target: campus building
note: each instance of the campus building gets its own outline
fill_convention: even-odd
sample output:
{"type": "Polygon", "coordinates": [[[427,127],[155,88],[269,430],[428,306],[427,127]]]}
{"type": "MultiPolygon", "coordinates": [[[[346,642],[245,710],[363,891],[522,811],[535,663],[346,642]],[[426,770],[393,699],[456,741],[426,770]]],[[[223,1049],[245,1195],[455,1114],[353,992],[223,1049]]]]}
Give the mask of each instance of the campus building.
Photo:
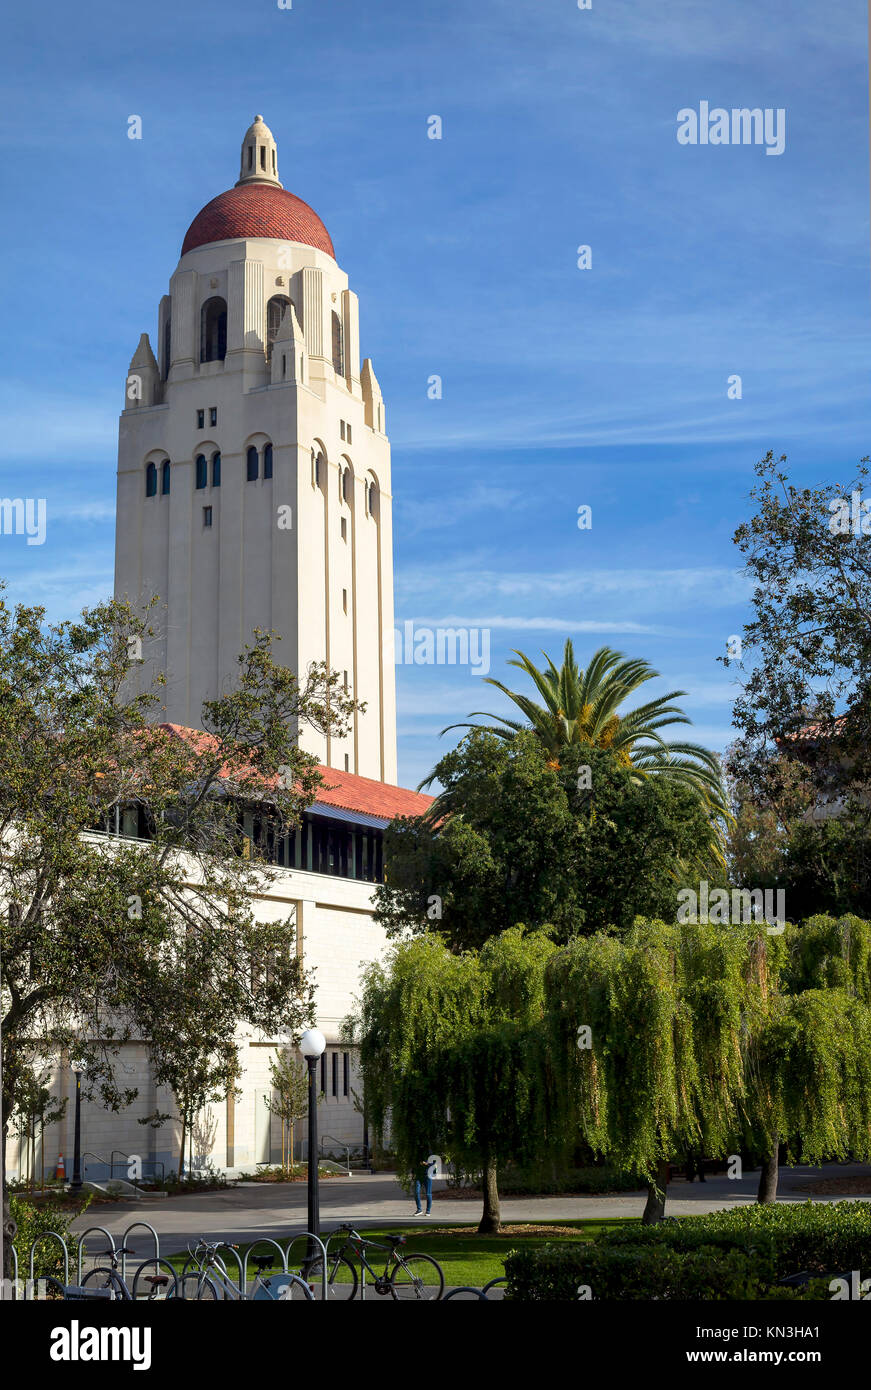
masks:
{"type": "MultiPolygon", "coordinates": [[[[325,784],[296,833],[270,845],[268,857],[281,870],[254,906],[258,917],[284,918],[294,909],[302,964],[317,971],[317,1023],[329,1044],[321,1064],[320,1132],[338,1143],[361,1144],[364,1124],[354,1101],[355,1061],[339,1040],[339,1026],[352,1005],[363,967],[384,952],[385,935],[372,919],[373,886],[383,878],[382,832],[393,815],[419,814],[432,799],[397,786],[390,452],[382,396],[370,359],[360,360],[359,302],[336,258],[329,232],[312,208],[281,185],[274,136],[258,114],[243,138],[238,181],[199,211],[184,236],[180,259],[158,308],[156,340],[143,333],[130,364],[119,430],[115,594],[135,606],[159,599],[150,617],[157,634],[143,646],[136,682],[144,689],[162,672],[165,726],[178,735],[199,728],[203,702],[226,689],[240,653],[257,627],[280,635],[276,659],[302,675],[314,661],[340,672],[346,689],[366,706],[343,741],[301,729],[301,746],[318,757],[325,784]]],[[[280,1158],[280,1126],[266,1105],[275,1039],[240,1035],[241,1094],[202,1116],[194,1135],[198,1157],[232,1173],[280,1158]]],[[[136,1104],[117,1115],[86,1105],[82,1121],[88,1177],[102,1178],[114,1149],[116,1175],[123,1175],[123,1154],[139,1153],[150,1163],[176,1167],[177,1134],[136,1124],[145,1115],[174,1109],[171,1096],[153,1086],[144,1039],[124,1047],[118,1062],[124,1086],[139,1088],[136,1104]]],[[[72,1104],[63,1122],[34,1137],[35,1167],[53,1171],[58,1151],[72,1158],[72,1104]]],[[[73,1080],[67,1059],[52,1084],[53,1094],[72,1096],[73,1080]]],[[[32,1159],[11,1145],[10,1169],[27,1171],[32,1159]]],[[[122,818],[108,833],[137,834],[122,818]]]]}

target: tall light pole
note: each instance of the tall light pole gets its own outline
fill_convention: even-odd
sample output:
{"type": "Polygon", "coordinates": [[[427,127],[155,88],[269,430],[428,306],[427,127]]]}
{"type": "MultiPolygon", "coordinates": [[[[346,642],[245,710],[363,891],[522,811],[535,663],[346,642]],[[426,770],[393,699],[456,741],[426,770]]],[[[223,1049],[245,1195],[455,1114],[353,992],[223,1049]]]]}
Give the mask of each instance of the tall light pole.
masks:
{"type": "MultiPolygon", "coordinates": [[[[308,1166],[307,1181],[308,1203],[308,1232],[319,1236],[318,1151],[316,1069],[317,1061],[325,1051],[326,1041],[323,1034],[317,1029],[308,1029],[303,1033],[299,1043],[300,1050],[307,1063],[309,1079],[308,1116],[308,1166]]],[[[316,1259],[316,1246],[309,1240],[308,1260],[316,1259]]]]}
{"type": "Polygon", "coordinates": [[[69,1190],[71,1194],[78,1194],[82,1186],[81,1157],[81,1079],[84,1068],[83,1062],[73,1061],[72,1068],[76,1081],[75,1100],[74,1146],[72,1177],[69,1190]]]}

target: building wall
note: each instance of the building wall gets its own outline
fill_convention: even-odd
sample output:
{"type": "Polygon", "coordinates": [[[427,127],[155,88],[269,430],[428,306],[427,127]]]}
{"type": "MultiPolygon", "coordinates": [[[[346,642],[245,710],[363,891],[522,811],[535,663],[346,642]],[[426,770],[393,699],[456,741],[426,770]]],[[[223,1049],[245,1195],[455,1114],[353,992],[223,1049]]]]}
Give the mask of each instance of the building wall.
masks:
{"type": "Polygon", "coordinates": [[[147,390],[127,402],[119,427],[115,593],[138,605],[156,595],[158,636],[144,647],[139,688],[150,685],[158,671],[166,672],[165,716],[168,721],[200,728],[203,699],[215,698],[256,626],[279,634],[278,660],[300,673],[319,660],[348,675],[349,690],[368,705],[347,740],[327,740],[309,730],[301,731],[301,744],[325,762],[372,778],[396,782],[395,681],[391,652],[384,639],[393,630],[393,600],[390,453],[382,402],[369,369],[361,380],[357,299],[333,258],[312,248],[280,240],[250,239],[205,245],[183,255],[160,310],[161,324],[171,313],[171,365],[166,382],[133,363],[130,371],[145,377],[147,390]],[[267,301],[275,294],[290,297],[300,317],[304,343],[277,343],[272,367],[265,359],[267,301]],[[227,356],[223,361],[199,363],[201,305],[215,295],[228,304],[227,356]],[[273,445],[273,479],[247,482],[246,450],[273,445]],[[195,489],[195,458],[221,451],[221,486],[195,489]],[[145,466],[171,460],[170,495],[145,496],[145,466]],[[332,359],[332,313],[343,321],[346,375],[335,372],[332,359]],[[293,372],[281,380],[278,353],[292,354],[293,372]],[[278,526],[278,508],[292,507],[292,527],[278,526]],[[378,507],[368,508],[366,485],[376,483],[378,507]],[[314,459],[321,453],[325,461],[319,483],[315,479],[314,459]],[[203,525],[203,507],[212,507],[212,528],[203,525]],[[346,468],[352,474],[346,497],[340,481],[346,468]],[[197,410],[206,412],[203,429],[197,427],[197,410]]]}
{"type": "MultiPolygon", "coordinates": [[[[373,885],[331,876],[290,870],[278,872],[273,882],[252,904],[258,920],[276,920],[295,912],[304,967],[316,969],[316,1023],[327,1039],[327,1092],[318,1108],[319,1133],[359,1148],[363,1139],[362,1116],[356,1111],[352,1094],[344,1097],[340,1024],[352,1006],[364,966],[383,955],[387,942],[383,931],[371,918],[373,885]],[[340,1053],[338,1097],[331,1094],[332,1052],[340,1053]]],[[[155,1162],[164,1162],[166,1172],[177,1170],[180,1127],[175,1119],[156,1129],[136,1122],[157,1110],[174,1115],[176,1111],[172,1093],[153,1084],[145,1042],[134,1041],[122,1047],[115,1066],[121,1085],[139,1090],[136,1101],[124,1111],[107,1113],[98,1103],[82,1103],[82,1148],[89,1176],[98,1181],[107,1178],[112,1149],[117,1151],[115,1177],[126,1176],[120,1154],[139,1155],[145,1162],[143,1173],[148,1177],[155,1162]]],[[[282,1048],[277,1040],[241,1031],[237,1038],[242,1066],[238,1097],[209,1107],[199,1118],[194,1130],[196,1159],[234,1176],[254,1170],[258,1161],[281,1161],[281,1122],[267,1114],[262,1097],[270,1092],[269,1064],[282,1048]],[[232,1105],[232,1119],[228,1128],[228,1105],[232,1105]]],[[[48,1085],[53,1097],[69,1099],[63,1120],[46,1128],[41,1151],[38,1134],[35,1170],[38,1182],[43,1164],[47,1178],[54,1175],[59,1153],[64,1155],[67,1177],[72,1176],[74,1123],[74,1079],[66,1057],[53,1064],[48,1085]]],[[[30,1176],[31,1156],[28,1141],[11,1136],[7,1148],[7,1174],[30,1176]]],[[[349,1090],[363,1090],[352,1051],[349,1090]]],[[[305,1133],[305,1120],[294,1133],[295,1152],[300,1156],[305,1133]]]]}

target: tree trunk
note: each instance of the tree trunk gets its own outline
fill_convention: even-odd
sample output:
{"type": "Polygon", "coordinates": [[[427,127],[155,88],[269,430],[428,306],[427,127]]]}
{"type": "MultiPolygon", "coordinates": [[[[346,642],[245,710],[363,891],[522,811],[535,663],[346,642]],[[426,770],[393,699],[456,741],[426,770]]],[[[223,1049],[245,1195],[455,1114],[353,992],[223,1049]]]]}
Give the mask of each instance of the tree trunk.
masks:
{"type": "Polygon", "coordinates": [[[9,1203],[9,1195],[5,1178],[6,1166],[7,1131],[3,1123],[0,1127],[0,1182],[2,1186],[3,1259],[3,1267],[0,1276],[5,1280],[12,1280],[12,1247],[16,1229],[16,1224],[11,1215],[9,1203]]]}
{"type": "Polygon", "coordinates": [[[294,1123],[292,1120],[289,1125],[289,1162],[290,1178],[293,1179],[294,1167],[294,1123]]]}
{"type": "Polygon", "coordinates": [[[666,1199],[666,1190],[668,1185],[670,1164],[666,1162],[661,1162],[658,1167],[656,1182],[649,1183],[646,1203],[642,1219],[643,1224],[654,1224],[664,1219],[666,1199]]]}
{"type": "Polygon", "coordinates": [[[477,1229],[479,1234],[495,1234],[499,1232],[501,1225],[496,1160],[486,1155],[485,1160],[483,1178],[483,1210],[481,1220],[477,1229]]]}
{"type": "Polygon", "coordinates": [[[758,1189],[757,1200],[758,1204],[766,1204],[775,1203],[777,1198],[779,1151],[778,1135],[772,1138],[771,1150],[763,1161],[758,1189]]]}

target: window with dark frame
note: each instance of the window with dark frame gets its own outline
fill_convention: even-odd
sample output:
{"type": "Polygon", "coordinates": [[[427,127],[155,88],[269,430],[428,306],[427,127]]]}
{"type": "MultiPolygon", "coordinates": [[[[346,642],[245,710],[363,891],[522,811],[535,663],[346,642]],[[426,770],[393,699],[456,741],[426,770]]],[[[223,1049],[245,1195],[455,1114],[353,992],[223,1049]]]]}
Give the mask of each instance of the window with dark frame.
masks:
{"type": "Polygon", "coordinates": [[[338,1097],[338,1053],[333,1050],[332,1057],[332,1096],[338,1097]]]}
{"type": "Polygon", "coordinates": [[[350,1064],[350,1056],[347,1051],[343,1053],[343,1094],[345,1097],[349,1096],[350,1064]]]}
{"type": "Polygon", "coordinates": [[[221,456],[220,452],[216,452],[212,458],[212,487],[220,487],[221,483],[221,456]]]}
{"type": "Polygon", "coordinates": [[[162,461],[161,470],[161,495],[167,495],[170,493],[170,473],[171,467],[169,458],[162,461]]]}
{"type": "Polygon", "coordinates": [[[201,454],[197,456],[195,466],[195,486],[197,490],[204,489],[207,485],[207,461],[205,455],[201,454]]]}
{"type": "Polygon", "coordinates": [[[212,506],[205,506],[203,509],[203,526],[206,528],[212,528],[212,506]]]}
{"type": "Polygon", "coordinates": [[[252,481],[257,480],[259,473],[259,458],[257,449],[252,446],[248,448],[246,456],[247,481],[252,481]]]}
{"type": "Polygon", "coordinates": [[[199,431],[205,428],[205,413],[204,409],[198,409],[196,413],[197,415],[197,427],[199,431]]]}
{"type": "Polygon", "coordinates": [[[217,426],[217,407],[211,407],[209,410],[210,426],[217,426]]]}
{"type": "Polygon", "coordinates": [[[155,462],[148,462],[146,469],[146,497],[152,497],[156,495],[157,491],[157,470],[155,462]]]}
{"type": "Polygon", "coordinates": [[[264,447],[263,454],[263,477],[266,479],[273,477],[273,447],[271,443],[267,443],[264,447]]]}

